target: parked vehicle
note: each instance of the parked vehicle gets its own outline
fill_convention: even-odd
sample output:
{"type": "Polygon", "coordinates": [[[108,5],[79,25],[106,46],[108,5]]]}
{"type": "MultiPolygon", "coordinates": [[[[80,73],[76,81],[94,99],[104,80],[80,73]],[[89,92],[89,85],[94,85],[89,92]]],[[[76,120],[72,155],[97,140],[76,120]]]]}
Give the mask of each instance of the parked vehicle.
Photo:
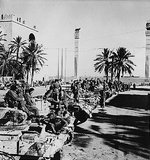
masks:
{"type": "MultiPolygon", "coordinates": [[[[22,123],[23,121],[19,119],[24,116],[21,112],[21,111],[18,113],[18,110],[14,108],[9,108],[1,107],[0,105],[0,125],[1,123],[0,130],[0,159],[6,160],[10,159],[11,160],[16,160],[15,157],[21,157],[25,159],[25,160],[37,158],[41,160],[45,158],[48,160],[60,160],[62,157],[62,152],[63,146],[69,144],[71,141],[73,137],[73,126],[72,128],[73,123],[66,126],[62,129],[59,133],[55,134],[52,132],[47,132],[45,128],[46,126],[40,119],[43,119],[44,116],[39,117],[39,121],[38,122],[28,121],[24,122],[26,123],[22,123]],[[16,118],[16,113],[17,113],[18,116],[16,118]],[[10,113],[14,113],[13,115],[10,113]]],[[[40,109],[44,110],[45,105],[44,107],[43,105],[40,109]]]]}

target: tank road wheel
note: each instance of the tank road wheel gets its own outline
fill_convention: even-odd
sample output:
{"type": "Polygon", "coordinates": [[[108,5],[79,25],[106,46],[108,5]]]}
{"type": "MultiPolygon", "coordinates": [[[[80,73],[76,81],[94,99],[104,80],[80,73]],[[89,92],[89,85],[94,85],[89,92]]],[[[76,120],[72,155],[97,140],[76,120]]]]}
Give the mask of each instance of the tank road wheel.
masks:
{"type": "Polygon", "coordinates": [[[60,150],[59,151],[55,153],[54,158],[53,156],[52,160],[62,160],[63,156],[63,150],[62,149],[60,150]]]}
{"type": "Polygon", "coordinates": [[[0,160],[15,160],[15,158],[7,153],[6,153],[2,151],[0,151],[0,160]]]}
{"type": "Polygon", "coordinates": [[[72,141],[74,137],[74,136],[73,132],[69,132],[68,135],[67,141],[63,144],[65,145],[69,145],[72,141]]]}

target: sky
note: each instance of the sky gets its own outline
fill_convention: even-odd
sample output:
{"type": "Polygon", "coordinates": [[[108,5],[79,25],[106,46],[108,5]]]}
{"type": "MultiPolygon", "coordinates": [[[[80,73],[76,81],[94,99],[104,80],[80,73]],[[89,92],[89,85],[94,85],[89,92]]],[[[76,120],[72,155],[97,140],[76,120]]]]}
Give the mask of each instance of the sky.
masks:
{"type": "Polygon", "coordinates": [[[136,65],[133,75],[138,76],[144,77],[145,71],[145,51],[146,41],[145,30],[146,23],[150,18],[150,1],[146,0],[98,0],[35,0],[0,0],[0,13],[11,13],[24,18],[29,24],[36,25],[39,32],[37,43],[42,44],[46,50],[44,50],[47,54],[47,60],[46,64],[36,76],[35,78],[39,79],[42,77],[48,78],[50,76],[56,76],[58,71],[58,49],[59,51],[59,58],[61,55],[62,47],[64,51],[66,48],[66,63],[63,65],[66,65],[66,75],[70,76],[74,75],[74,30],[77,28],[81,28],[80,32],[79,47],[79,65],[78,76],[99,76],[99,73],[95,72],[94,67],[94,61],[93,61],[96,57],[96,55],[101,53],[103,48],[108,48],[115,51],[118,47],[126,47],[135,57],[131,59],[136,65]]]}

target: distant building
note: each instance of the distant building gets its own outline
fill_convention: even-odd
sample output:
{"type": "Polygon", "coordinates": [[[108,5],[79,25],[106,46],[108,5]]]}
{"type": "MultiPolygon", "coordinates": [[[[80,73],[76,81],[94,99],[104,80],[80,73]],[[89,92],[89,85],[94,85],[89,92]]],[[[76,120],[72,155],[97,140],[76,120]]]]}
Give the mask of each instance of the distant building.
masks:
{"type": "Polygon", "coordinates": [[[21,36],[22,38],[22,40],[26,40],[28,43],[29,37],[29,35],[32,33],[36,38],[38,34],[38,30],[37,30],[35,25],[32,27],[31,27],[27,25],[25,20],[20,17],[16,17],[15,15],[11,14],[7,15],[9,14],[1,14],[0,17],[0,32],[1,30],[3,34],[7,34],[6,35],[4,38],[8,41],[5,41],[3,42],[6,48],[8,48],[8,43],[9,45],[11,41],[18,36],[21,36]]]}

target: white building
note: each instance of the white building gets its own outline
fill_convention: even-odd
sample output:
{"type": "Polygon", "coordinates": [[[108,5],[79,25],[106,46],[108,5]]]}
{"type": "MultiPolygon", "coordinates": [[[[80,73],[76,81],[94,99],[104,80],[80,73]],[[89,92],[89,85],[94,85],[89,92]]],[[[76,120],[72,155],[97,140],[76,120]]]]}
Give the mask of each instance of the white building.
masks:
{"type": "Polygon", "coordinates": [[[35,38],[36,38],[38,34],[38,29],[37,31],[36,26],[31,27],[28,25],[27,25],[25,20],[20,17],[14,16],[16,15],[11,14],[7,15],[9,14],[1,14],[0,17],[0,32],[1,30],[3,34],[7,34],[6,35],[4,38],[8,41],[3,42],[6,48],[8,48],[8,43],[9,45],[11,41],[18,36],[21,36],[22,38],[22,40],[26,40],[28,43],[29,37],[29,36],[31,33],[34,34],[35,38]]]}

